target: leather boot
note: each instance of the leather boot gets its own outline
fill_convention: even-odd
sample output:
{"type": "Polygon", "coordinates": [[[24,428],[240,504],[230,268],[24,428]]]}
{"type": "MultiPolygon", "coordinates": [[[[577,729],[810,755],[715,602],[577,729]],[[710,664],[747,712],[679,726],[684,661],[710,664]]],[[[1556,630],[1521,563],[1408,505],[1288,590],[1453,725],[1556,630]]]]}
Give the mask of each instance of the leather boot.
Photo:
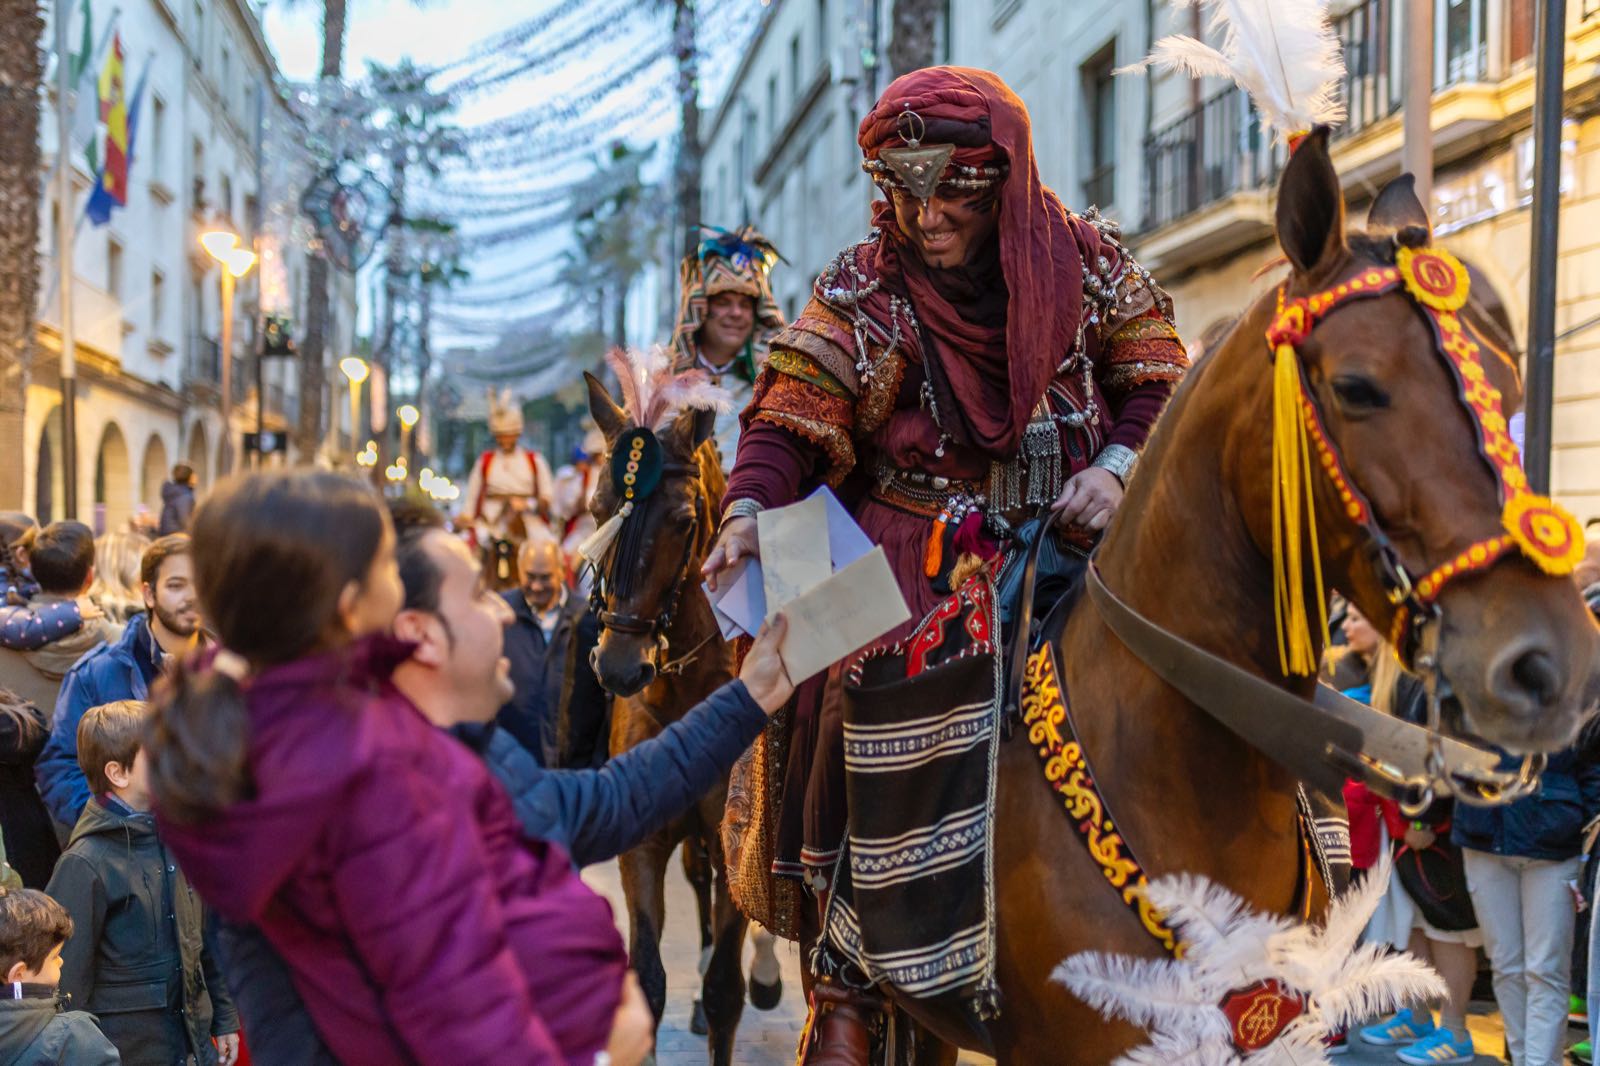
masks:
{"type": "Polygon", "coordinates": [[[812,1039],[803,1060],[804,1066],[870,1066],[872,1026],[883,1007],[883,999],[875,993],[853,989],[826,979],[819,979],[812,989],[814,1018],[812,1022],[812,1039]]]}

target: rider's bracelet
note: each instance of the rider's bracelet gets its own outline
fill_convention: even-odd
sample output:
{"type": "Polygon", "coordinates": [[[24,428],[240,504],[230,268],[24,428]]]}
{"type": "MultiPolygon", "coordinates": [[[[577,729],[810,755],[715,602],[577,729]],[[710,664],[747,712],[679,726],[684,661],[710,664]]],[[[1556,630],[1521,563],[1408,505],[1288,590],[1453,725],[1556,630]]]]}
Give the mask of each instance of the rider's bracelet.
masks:
{"type": "Polygon", "coordinates": [[[1093,461],[1091,465],[1104,469],[1116,476],[1121,483],[1126,484],[1138,460],[1138,453],[1127,447],[1119,444],[1109,444],[1100,451],[1093,461]]]}
{"type": "Polygon", "coordinates": [[[725,509],[723,515],[724,523],[735,518],[753,518],[765,508],[757,501],[750,498],[741,498],[730,503],[725,509]]]}

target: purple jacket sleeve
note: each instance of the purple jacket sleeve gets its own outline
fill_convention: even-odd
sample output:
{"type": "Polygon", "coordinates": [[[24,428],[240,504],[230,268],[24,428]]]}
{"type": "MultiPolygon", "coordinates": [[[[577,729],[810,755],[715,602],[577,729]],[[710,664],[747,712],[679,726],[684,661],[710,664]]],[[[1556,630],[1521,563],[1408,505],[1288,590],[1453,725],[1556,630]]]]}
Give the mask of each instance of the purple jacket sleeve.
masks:
{"type": "Polygon", "coordinates": [[[72,600],[34,608],[26,606],[0,606],[0,646],[19,651],[35,650],[54,640],[77,632],[82,627],[82,615],[78,604],[72,600]]]}
{"type": "Polygon", "coordinates": [[[480,835],[455,824],[460,804],[442,804],[424,789],[400,785],[414,772],[410,766],[378,762],[367,786],[352,790],[349,806],[339,821],[348,830],[336,844],[339,861],[332,878],[344,929],[381,991],[385,1010],[405,1045],[421,1066],[457,1066],[461,1063],[521,1063],[530,1066],[557,1066],[566,1060],[533,1006],[526,978],[504,934],[505,916],[494,887],[494,875],[480,835]]]}

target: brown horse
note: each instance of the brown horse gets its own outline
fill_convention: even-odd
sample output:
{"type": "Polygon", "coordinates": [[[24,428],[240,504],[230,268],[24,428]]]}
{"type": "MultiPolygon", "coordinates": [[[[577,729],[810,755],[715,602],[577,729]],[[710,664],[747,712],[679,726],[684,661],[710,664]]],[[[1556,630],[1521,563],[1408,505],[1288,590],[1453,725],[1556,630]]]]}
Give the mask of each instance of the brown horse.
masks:
{"type": "MultiPolygon", "coordinates": [[[[602,587],[604,629],[591,661],[602,684],[615,695],[610,746],[615,755],[654,737],[734,675],[732,652],[722,637],[699,583],[699,570],[715,536],[726,483],[711,432],[712,414],[689,409],[658,434],[666,466],[660,485],[628,519],[639,539],[630,555],[640,570],[620,586],[613,580],[602,587]]],[[[658,1020],[665,1005],[666,977],[658,948],[665,921],[664,878],[674,847],[685,844],[685,866],[701,900],[702,945],[709,948],[700,992],[712,1064],[724,1066],[733,1062],[733,1044],[745,993],[741,956],[748,922],[729,896],[720,832],[726,798],[725,782],[672,825],[619,858],[629,918],[631,960],[658,1020]]],[[[619,433],[633,421],[592,376],[588,381],[591,413],[606,439],[608,455],[619,433]]],[[[608,478],[602,478],[591,506],[598,522],[605,523],[621,505],[608,478]]]]}
{"type": "MultiPolygon", "coordinates": [[[[1285,676],[1279,666],[1272,605],[1272,364],[1263,336],[1276,311],[1271,294],[1254,302],[1225,341],[1179,388],[1096,558],[1106,585],[1145,617],[1228,661],[1301,696],[1310,696],[1313,679],[1285,676]]],[[[1189,871],[1228,887],[1262,912],[1289,913],[1298,869],[1295,783],[1286,772],[1160,680],[1113,635],[1093,604],[1079,603],[1057,645],[1078,733],[1110,810],[1151,877],[1189,871]]],[[[1411,573],[1425,573],[1463,547],[1503,531],[1497,490],[1425,321],[1404,293],[1394,292],[1330,313],[1300,349],[1310,386],[1348,470],[1411,573]]],[[[1109,1023],[1049,978],[1062,959],[1087,950],[1158,956],[1161,950],[1102,877],[1047,782],[1024,729],[1000,746],[996,857],[1000,1014],[977,1039],[959,1015],[927,1002],[901,1004],[943,1040],[989,1051],[1003,1063],[1103,1064],[1143,1040],[1131,1026],[1109,1023]]],[[[1569,578],[1547,576],[1514,555],[1444,590],[1438,662],[1452,684],[1470,732],[1516,751],[1553,750],[1571,742],[1596,680],[1596,633],[1569,578]]],[[[1308,138],[1287,165],[1279,190],[1276,231],[1290,264],[1288,298],[1320,292],[1374,264],[1394,264],[1395,232],[1428,224],[1408,185],[1379,197],[1366,233],[1347,236],[1339,184],[1321,131],[1308,138]]],[[[1317,470],[1316,513],[1325,577],[1382,628],[1394,619],[1364,529],[1346,520],[1330,482],[1317,470]]],[[[1484,353],[1488,372],[1510,412],[1521,404],[1515,368],[1484,353]]]]}

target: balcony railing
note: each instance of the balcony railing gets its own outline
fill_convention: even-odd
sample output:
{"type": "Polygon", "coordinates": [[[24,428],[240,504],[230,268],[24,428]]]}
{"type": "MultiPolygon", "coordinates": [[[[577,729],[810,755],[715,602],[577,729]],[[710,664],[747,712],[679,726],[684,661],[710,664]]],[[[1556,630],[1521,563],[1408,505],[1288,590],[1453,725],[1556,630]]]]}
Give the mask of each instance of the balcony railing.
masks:
{"type": "Polygon", "coordinates": [[[1223,90],[1175,122],[1151,135],[1145,142],[1146,197],[1144,227],[1156,229],[1237,192],[1258,187],[1279,171],[1285,150],[1271,143],[1246,95],[1236,87],[1223,90]]]}
{"type": "Polygon", "coordinates": [[[221,374],[221,354],[219,340],[200,334],[194,334],[190,336],[187,366],[187,374],[190,380],[213,385],[220,384],[221,374]]]}
{"type": "MultiPolygon", "coordinates": [[[[1145,140],[1145,230],[1159,228],[1231,195],[1260,187],[1279,173],[1287,151],[1264,134],[1254,108],[1240,89],[1229,87],[1153,134],[1145,140]]],[[[1348,116],[1336,129],[1335,138],[1347,138],[1400,112],[1403,83],[1403,5],[1392,0],[1362,0],[1333,20],[1344,50],[1347,72],[1339,88],[1348,116]]],[[[1482,81],[1488,74],[1486,20],[1491,7],[1486,0],[1437,0],[1435,90],[1465,82],[1482,81]]],[[[1584,0],[1599,7],[1600,0],[1584,0]]]]}

